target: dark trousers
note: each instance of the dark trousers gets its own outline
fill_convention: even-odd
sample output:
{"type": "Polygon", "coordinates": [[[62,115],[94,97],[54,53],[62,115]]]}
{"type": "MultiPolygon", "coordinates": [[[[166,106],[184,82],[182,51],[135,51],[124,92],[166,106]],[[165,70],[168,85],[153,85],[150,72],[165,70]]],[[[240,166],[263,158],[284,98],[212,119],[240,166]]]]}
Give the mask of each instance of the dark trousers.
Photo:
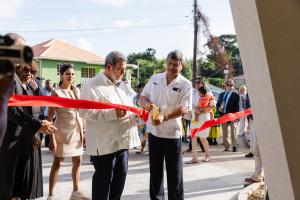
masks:
{"type": "Polygon", "coordinates": [[[3,200],[8,200],[13,197],[22,197],[25,193],[24,188],[26,188],[27,184],[24,178],[25,174],[26,167],[28,163],[30,158],[30,154],[21,154],[17,155],[13,154],[6,154],[2,152],[0,154],[0,199],[3,200]]]}
{"type": "Polygon", "coordinates": [[[186,143],[188,142],[188,132],[190,129],[190,127],[191,121],[186,119],[182,118],[182,121],[184,133],[184,137],[182,141],[186,143]]]}
{"type": "Polygon", "coordinates": [[[149,134],[149,151],[150,173],[150,198],[153,200],[164,200],[164,195],[163,166],[165,160],[166,166],[167,179],[168,193],[168,200],[180,200],[184,199],[183,184],[183,177],[182,154],[181,139],[174,139],[160,138],[153,135],[149,134]]]}
{"type": "Polygon", "coordinates": [[[120,150],[116,152],[111,154],[96,156],[91,156],[91,160],[93,163],[95,170],[92,181],[92,200],[120,200],[124,188],[128,167],[128,150],[120,150]]]}

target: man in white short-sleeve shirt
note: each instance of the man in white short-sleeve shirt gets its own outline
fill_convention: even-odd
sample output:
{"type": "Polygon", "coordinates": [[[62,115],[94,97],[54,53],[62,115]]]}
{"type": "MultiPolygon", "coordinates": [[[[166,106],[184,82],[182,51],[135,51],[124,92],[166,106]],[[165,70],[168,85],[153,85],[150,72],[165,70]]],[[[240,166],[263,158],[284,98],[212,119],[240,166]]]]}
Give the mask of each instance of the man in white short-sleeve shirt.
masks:
{"type": "Polygon", "coordinates": [[[182,132],[181,121],[182,115],[188,112],[192,106],[192,83],[180,74],[180,73],[183,68],[182,61],[182,54],[178,51],[171,51],[167,57],[166,72],[154,75],[150,79],[144,88],[141,95],[140,102],[143,107],[150,112],[152,103],[160,107],[160,113],[159,117],[155,119],[149,118],[147,126],[147,132],[149,132],[149,151],[150,173],[150,199],[164,199],[163,172],[163,163],[166,162],[168,193],[169,199],[184,199],[183,185],[182,166],[181,138],[182,132]]]}

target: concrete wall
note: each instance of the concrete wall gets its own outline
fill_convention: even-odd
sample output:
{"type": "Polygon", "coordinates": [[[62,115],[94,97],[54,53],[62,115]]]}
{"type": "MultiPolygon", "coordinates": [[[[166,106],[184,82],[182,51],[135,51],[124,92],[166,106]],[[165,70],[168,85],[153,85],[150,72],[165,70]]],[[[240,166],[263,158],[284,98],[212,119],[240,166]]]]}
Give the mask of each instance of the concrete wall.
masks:
{"type": "Polygon", "coordinates": [[[270,199],[286,200],[293,199],[300,199],[300,135],[299,131],[300,97],[300,61],[300,1],[296,0],[275,1],[271,0],[230,0],[234,20],[246,79],[251,99],[262,158],[266,176],[266,182],[269,188],[270,195],[270,199]]]}

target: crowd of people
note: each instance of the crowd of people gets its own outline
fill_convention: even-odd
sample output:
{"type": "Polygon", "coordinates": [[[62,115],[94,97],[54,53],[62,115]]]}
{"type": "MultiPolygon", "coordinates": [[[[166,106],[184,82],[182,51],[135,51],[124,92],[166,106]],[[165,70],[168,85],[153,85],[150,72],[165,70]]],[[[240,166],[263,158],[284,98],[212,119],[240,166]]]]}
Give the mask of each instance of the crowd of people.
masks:
{"type": "MultiPolygon", "coordinates": [[[[150,115],[147,123],[142,120],[132,113],[122,109],[90,109],[84,110],[72,108],[39,107],[35,106],[19,107],[7,107],[7,128],[1,127],[3,131],[3,143],[0,139],[0,199],[6,200],[11,199],[35,199],[43,196],[43,180],[41,154],[41,143],[45,134],[45,144],[53,154],[53,161],[49,177],[49,189],[48,200],[55,199],[55,187],[62,162],[68,157],[72,159],[72,168],[71,175],[73,183],[73,190],[69,199],[89,199],[80,189],[80,169],[84,147],[91,158],[95,170],[92,180],[92,199],[120,199],[124,188],[128,167],[129,148],[140,148],[137,153],[144,154],[148,145],[149,156],[150,180],[149,195],[151,199],[164,199],[164,162],[166,167],[168,195],[168,199],[180,200],[184,199],[183,160],[182,137],[189,140],[193,158],[185,164],[192,164],[199,163],[198,154],[198,142],[205,153],[204,162],[212,160],[209,145],[217,145],[222,127],[224,151],[238,152],[238,132],[244,132],[247,123],[251,134],[251,152],[254,156],[256,164],[254,176],[244,180],[251,183],[263,180],[263,171],[258,146],[256,141],[253,116],[239,120],[232,121],[206,129],[197,133],[195,137],[190,138],[190,129],[199,127],[207,120],[213,119],[228,113],[233,113],[250,108],[249,96],[245,86],[240,87],[239,93],[235,91],[233,80],[228,79],[225,83],[226,90],[216,99],[203,80],[199,77],[191,81],[180,74],[183,68],[183,55],[178,50],[170,52],[166,58],[166,72],[152,75],[147,83],[141,83],[137,85],[137,93],[132,89],[127,81],[121,81],[126,69],[126,57],[116,50],[108,54],[105,59],[104,70],[89,80],[85,84],[74,86],[74,65],[66,62],[60,66],[60,81],[55,87],[52,80],[46,80],[44,89],[37,80],[37,68],[34,60],[29,64],[21,64],[16,66],[16,71],[10,82],[11,91],[0,91],[2,105],[7,105],[7,98],[12,94],[52,96],[74,99],[83,99],[132,106],[137,106],[149,111],[150,115]],[[240,130],[236,129],[240,122],[240,130]]],[[[13,34],[14,39],[21,43],[25,42],[22,37],[13,34]]],[[[1,116],[1,120],[6,122],[6,118],[1,116]]]]}

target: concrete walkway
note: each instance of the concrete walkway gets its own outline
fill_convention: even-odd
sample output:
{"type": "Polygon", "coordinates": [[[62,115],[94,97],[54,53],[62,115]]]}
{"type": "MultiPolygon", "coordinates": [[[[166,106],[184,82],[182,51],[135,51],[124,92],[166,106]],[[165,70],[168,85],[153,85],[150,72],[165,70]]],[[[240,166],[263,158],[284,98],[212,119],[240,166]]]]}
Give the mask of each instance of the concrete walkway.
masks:
{"type": "MultiPolygon", "coordinates": [[[[194,200],[234,200],[239,191],[243,188],[243,178],[250,176],[254,169],[254,160],[243,157],[249,150],[243,145],[243,141],[239,140],[240,151],[236,153],[230,152],[223,152],[223,145],[211,146],[212,158],[211,162],[190,165],[184,164],[184,183],[185,199],[194,200]]],[[[148,191],[149,185],[149,173],[148,154],[141,155],[135,153],[136,150],[130,150],[129,169],[123,194],[122,199],[126,200],[145,199],[143,200],[149,199],[149,195],[148,191]]],[[[62,200],[69,199],[72,189],[71,168],[72,164],[70,159],[66,159],[59,174],[58,182],[55,188],[55,195],[57,199],[62,200]]],[[[84,161],[81,168],[81,178],[80,187],[82,192],[88,196],[91,196],[91,183],[94,170],[92,165],[89,162],[89,156],[83,155],[84,161]]],[[[52,154],[44,147],[42,152],[43,156],[44,191],[44,198],[40,199],[46,199],[48,192],[49,174],[52,163],[52,154]]],[[[184,153],[184,161],[191,160],[191,153],[184,153]]],[[[204,154],[199,152],[200,157],[203,158],[204,154]]],[[[185,144],[183,148],[187,148],[185,144]]],[[[165,180],[165,188],[166,186],[166,178],[165,180]]]]}

